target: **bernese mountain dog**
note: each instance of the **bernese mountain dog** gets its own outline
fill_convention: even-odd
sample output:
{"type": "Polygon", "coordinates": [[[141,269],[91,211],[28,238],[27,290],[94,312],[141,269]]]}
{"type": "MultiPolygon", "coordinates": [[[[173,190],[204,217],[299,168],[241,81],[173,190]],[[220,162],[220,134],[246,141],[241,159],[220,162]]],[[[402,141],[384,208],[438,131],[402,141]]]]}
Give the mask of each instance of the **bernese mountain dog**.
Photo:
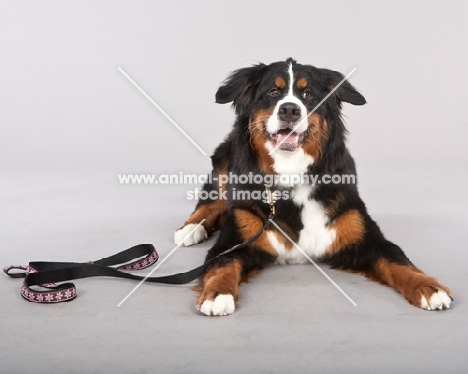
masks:
{"type": "Polygon", "coordinates": [[[291,59],[266,65],[261,63],[234,71],[223,83],[216,94],[216,103],[232,103],[236,116],[232,130],[212,155],[212,170],[209,181],[203,185],[204,199],[199,199],[195,210],[181,228],[175,232],[175,242],[188,246],[202,242],[215,230],[220,229],[218,238],[206,257],[206,266],[198,287],[197,310],[206,315],[222,316],[234,313],[239,295],[239,283],[247,280],[269,264],[298,264],[307,262],[306,254],[312,259],[318,259],[336,269],[358,273],[370,279],[392,287],[406,298],[410,304],[428,310],[440,310],[449,308],[453,298],[450,290],[419,269],[409,260],[400,247],[385,238],[376,222],[371,219],[358,193],[356,183],[343,183],[343,176],[347,176],[347,182],[356,180],[355,164],[345,144],[346,130],[341,116],[342,102],[363,106],[367,101],[339,72],[300,64],[291,59]],[[258,238],[241,249],[218,256],[235,245],[248,241],[258,234],[258,238]],[[272,203],[267,196],[274,196],[274,224],[265,225],[271,215],[272,203]]]}

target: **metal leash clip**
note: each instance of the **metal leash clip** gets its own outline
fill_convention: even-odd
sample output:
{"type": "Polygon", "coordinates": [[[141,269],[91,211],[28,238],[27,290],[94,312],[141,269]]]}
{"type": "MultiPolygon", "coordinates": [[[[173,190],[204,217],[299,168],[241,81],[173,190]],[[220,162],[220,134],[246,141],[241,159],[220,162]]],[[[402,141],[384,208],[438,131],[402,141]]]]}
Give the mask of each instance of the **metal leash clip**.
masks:
{"type": "Polygon", "coordinates": [[[275,205],[276,201],[269,187],[265,186],[267,198],[267,203],[269,204],[270,210],[270,214],[274,216],[275,214],[275,205]]]}

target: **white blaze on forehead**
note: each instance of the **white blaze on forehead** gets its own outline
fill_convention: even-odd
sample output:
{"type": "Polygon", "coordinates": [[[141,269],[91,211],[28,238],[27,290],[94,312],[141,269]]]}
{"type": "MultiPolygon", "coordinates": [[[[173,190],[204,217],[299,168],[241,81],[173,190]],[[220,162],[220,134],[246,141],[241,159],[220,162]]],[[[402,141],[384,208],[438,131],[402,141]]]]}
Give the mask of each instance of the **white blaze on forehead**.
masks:
{"type": "Polygon", "coordinates": [[[294,79],[292,63],[291,64],[290,62],[288,71],[289,77],[289,90],[288,95],[293,95],[293,89],[294,79]]]}
{"type": "Polygon", "coordinates": [[[285,103],[293,103],[299,106],[301,110],[301,119],[293,125],[297,125],[300,120],[301,124],[296,130],[296,133],[302,133],[307,129],[308,125],[306,118],[307,116],[307,109],[302,102],[298,97],[294,95],[294,77],[293,66],[291,62],[288,67],[289,83],[288,87],[288,91],[285,97],[278,101],[272,114],[268,120],[266,124],[266,130],[270,133],[275,133],[279,130],[280,126],[278,119],[278,110],[281,105],[285,103]]]}
{"type": "Polygon", "coordinates": [[[303,107],[302,109],[303,106],[305,110],[305,107],[300,99],[294,95],[294,81],[295,81],[292,62],[291,64],[290,62],[288,69],[289,81],[289,85],[287,95],[277,104],[282,105],[279,103],[287,102],[291,102],[296,104],[300,106],[302,111],[303,107]]]}

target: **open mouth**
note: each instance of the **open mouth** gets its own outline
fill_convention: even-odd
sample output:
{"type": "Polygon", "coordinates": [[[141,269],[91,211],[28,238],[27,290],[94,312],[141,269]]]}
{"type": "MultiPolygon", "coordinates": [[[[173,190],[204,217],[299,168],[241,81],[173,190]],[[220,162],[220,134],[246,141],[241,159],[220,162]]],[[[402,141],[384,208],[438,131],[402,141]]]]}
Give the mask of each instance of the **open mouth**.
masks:
{"type": "Polygon", "coordinates": [[[275,133],[270,134],[270,139],[275,142],[277,147],[279,145],[278,149],[286,151],[295,151],[303,140],[303,133],[299,134],[295,132],[293,132],[293,128],[288,127],[279,130],[275,133]]]}

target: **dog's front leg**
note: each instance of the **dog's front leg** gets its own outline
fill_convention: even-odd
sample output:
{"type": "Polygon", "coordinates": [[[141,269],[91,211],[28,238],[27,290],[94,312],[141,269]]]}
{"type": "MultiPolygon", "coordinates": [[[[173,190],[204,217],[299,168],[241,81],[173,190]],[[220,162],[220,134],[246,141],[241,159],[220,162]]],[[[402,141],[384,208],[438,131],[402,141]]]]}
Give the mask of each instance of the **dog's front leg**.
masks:
{"type": "Polygon", "coordinates": [[[437,310],[449,308],[453,299],[451,291],[446,287],[442,285],[435,279],[427,275],[412,264],[400,265],[382,258],[378,260],[374,267],[373,278],[390,286],[405,296],[405,298],[413,305],[428,310],[437,310]]]}
{"type": "MultiPolygon", "coordinates": [[[[210,183],[206,182],[200,194],[201,197],[196,206],[195,210],[181,228],[175,231],[174,236],[174,240],[177,245],[189,246],[200,243],[206,240],[211,233],[221,225],[227,212],[226,185],[225,183],[218,185],[218,182],[210,183]],[[203,221],[202,225],[198,224],[203,221]]],[[[212,171],[212,175],[215,175],[214,180],[219,180],[221,176],[225,176],[225,174],[221,174],[217,171],[212,171]]]]}
{"type": "Polygon", "coordinates": [[[245,209],[235,208],[232,214],[228,214],[219,236],[216,244],[209,250],[206,260],[210,261],[201,279],[201,284],[195,290],[200,292],[196,302],[197,309],[204,314],[219,316],[232,314],[235,310],[237,301],[239,297],[239,282],[246,282],[252,277],[257,275],[265,266],[274,262],[278,256],[268,239],[267,233],[263,231],[264,218],[245,209]],[[244,243],[256,236],[259,232],[263,233],[253,243],[234,252],[218,257],[221,253],[233,248],[233,244],[244,243]]]}
{"type": "Polygon", "coordinates": [[[203,277],[199,295],[196,302],[197,309],[205,315],[218,316],[225,316],[233,313],[235,309],[235,303],[239,297],[238,288],[241,280],[242,268],[242,262],[238,259],[229,259],[225,264],[213,264],[205,273],[203,277]]]}
{"type": "Polygon", "coordinates": [[[351,210],[336,218],[330,226],[335,232],[335,240],[324,259],[335,268],[358,272],[373,280],[392,287],[406,298],[412,305],[428,310],[449,309],[453,298],[450,290],[412,264],[400,247],[386,240],[375,222],[356,210],[351,210]]]}

